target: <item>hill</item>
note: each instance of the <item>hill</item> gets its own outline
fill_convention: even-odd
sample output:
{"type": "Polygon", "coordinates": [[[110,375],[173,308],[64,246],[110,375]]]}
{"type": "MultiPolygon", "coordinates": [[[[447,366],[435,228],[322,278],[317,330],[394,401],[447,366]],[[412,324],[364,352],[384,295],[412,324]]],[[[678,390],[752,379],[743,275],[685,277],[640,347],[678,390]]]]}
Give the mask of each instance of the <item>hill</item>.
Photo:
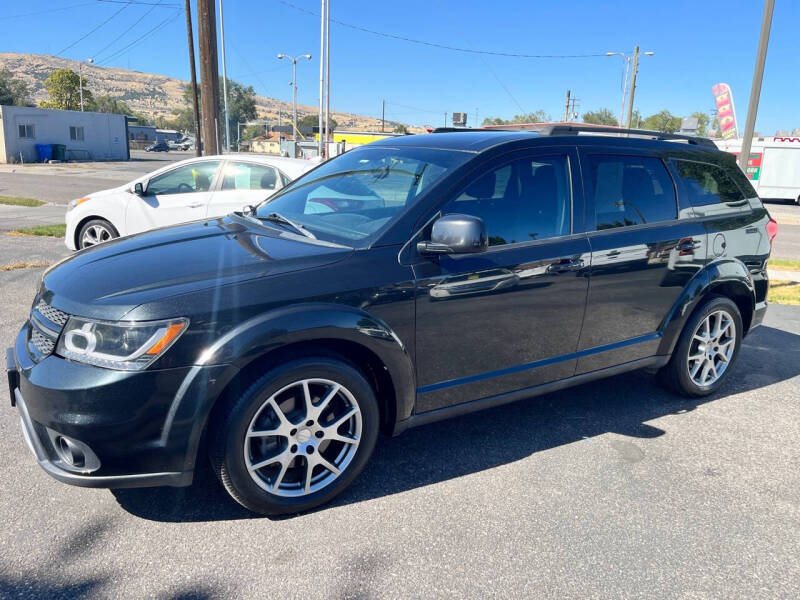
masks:
{"type": "MultiPolygon", "coordinates": [[[[87,81],[87,87],[95,96],[107,95],[112,98],[125,101],[134,111],[152,118],[160,115],[170,117],[172,109],[184,107],[183,90],[189,82],[163,75],[123,69],[84,64],[82,72],[87,81]]],[[[75,61],[46,55],[10,53],[0,53],[0,68],[5,68],[30,85],[33,99],[37,104],[48,96],[43,82],[52,71],[61,68],[70,68],[77,72],[79,64],[75,61]]],[[[360,130],[380,131],[381,121],[372,117],[332,110],[331,115],[341,128],[360,130]]],[[[281,112],[284,120],[291,117],[292,103],[263,96],[256,96],[256,106],[259,117],[277,121],[281,112]]],[[[317,114],[317,106],[298,105],[298,117],[317,114]]],[[[386,121],[386,128],[389,132],[398,123],[386,121]]]]}

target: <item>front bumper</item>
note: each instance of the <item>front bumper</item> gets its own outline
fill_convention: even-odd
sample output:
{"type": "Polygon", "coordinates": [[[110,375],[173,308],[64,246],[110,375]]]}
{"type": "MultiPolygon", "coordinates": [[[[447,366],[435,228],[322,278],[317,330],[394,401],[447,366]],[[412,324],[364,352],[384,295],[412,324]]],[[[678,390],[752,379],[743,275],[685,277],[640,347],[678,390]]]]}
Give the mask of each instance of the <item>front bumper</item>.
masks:
{"type": "Polygon", "coordinates": [[[121,372],[80,364],[51,355],[35,364],[26,348],[27,324],[18,335],[14,348],[7,351],[7,372],[12,404],[18,407],[24,439],[40,465],[49,475],[62,482],[87,487],[185,486],[191,484],[197,448],[208,412],[229,378],[230,366],[214,366],[121,372]],[[90,459],[73,464],[65,456],[62,437],[83,450],[90,459]]]}

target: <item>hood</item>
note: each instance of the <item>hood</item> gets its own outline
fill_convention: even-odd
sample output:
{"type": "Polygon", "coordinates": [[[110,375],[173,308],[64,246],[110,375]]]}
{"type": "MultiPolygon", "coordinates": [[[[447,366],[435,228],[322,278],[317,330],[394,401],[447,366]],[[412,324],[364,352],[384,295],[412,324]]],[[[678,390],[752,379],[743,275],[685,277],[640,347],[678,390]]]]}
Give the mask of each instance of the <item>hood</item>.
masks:
{"type": "Polygon", "coordinates": [[[267,227],[252,225],[237,217],[231,216],[160,229],[112,241],[77,253],[44,273],[41,296],[52,305],[70,314],[110,320],[119,319],[138,305],[172,296],[256,278],[317,267],[341,260],[352,252],[351,248],[331,245],[267,227]]]}

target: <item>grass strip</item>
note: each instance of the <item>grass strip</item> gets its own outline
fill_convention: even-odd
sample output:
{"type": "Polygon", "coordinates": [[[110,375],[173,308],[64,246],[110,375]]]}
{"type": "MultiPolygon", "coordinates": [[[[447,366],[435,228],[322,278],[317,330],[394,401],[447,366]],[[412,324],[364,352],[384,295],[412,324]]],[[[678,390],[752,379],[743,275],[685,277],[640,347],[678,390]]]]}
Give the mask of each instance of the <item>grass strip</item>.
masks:
{"type": "Polygon", "coordinates": [[[37,207],[41,206],[46,203],[32,198],[21,197],[5,196],[0,195],[0,204],[5,205],[19,206],[32,207],[37,207]]]}
{"type": "Polygon", "coordinates": [[[800,305],[800,283],[792,282],[772,282],[769,288],[768,301],[777,304],[800,305]]]}
{"type": "Polygon", "coordinates": [[[35,236],[58,237],[65,237],[66,224],[58,224],[56,225],[44,225],[25,228],[8,232],[12,235],[28,235],[35,236]]]}

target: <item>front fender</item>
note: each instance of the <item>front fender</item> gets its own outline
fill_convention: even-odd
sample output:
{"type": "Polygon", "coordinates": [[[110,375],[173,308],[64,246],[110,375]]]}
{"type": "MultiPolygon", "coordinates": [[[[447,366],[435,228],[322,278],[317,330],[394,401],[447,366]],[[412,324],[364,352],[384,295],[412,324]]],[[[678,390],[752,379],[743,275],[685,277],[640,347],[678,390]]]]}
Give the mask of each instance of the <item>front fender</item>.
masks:
{"type": "Polygon", "coordinates": [[[751,310],[755,305],[755,289],[752,278],[746,265],[736,258],[723,258],[708,264],[695,275],[686,286],[683,292],[670,311],[661,326],[662,338],[657,354],[662,355],[667,355],[672,353],[682,330],[694,310],[708,295],[716,293],[724,288],[726,292],[731,289],[735,290],[738,296],[744,296],[748,298],[751,304],[751,310]]]}
{"type": "Polygon", "coordinates": [[[167,444],[172,430],[179,424],[192,422],[194,431],[189,437],[191,441],[187,456],[187,463],[193,460],[201,434],[218,394],[206,398],[202,393],[189,393],[203,388],[206,384],[202,381],[211,366],[225,366],[220,373],[214,373],[217,384],[230,381],[242,369],[261,356],[292,344],[317,340],[331,340],[353,342],[374,353],[388,369],[393,385],[396,402],[393,423],[400,423],[410,417],[414,404],[416,387],[412,361],[403,343],[385,322],[361,309],[344,305],[321,303],[306,303],[270,311],[241,323],[223,335],[203,351],[197,364],[187,376],[175,398],[163,431],[162,443],[167,444]]]}

